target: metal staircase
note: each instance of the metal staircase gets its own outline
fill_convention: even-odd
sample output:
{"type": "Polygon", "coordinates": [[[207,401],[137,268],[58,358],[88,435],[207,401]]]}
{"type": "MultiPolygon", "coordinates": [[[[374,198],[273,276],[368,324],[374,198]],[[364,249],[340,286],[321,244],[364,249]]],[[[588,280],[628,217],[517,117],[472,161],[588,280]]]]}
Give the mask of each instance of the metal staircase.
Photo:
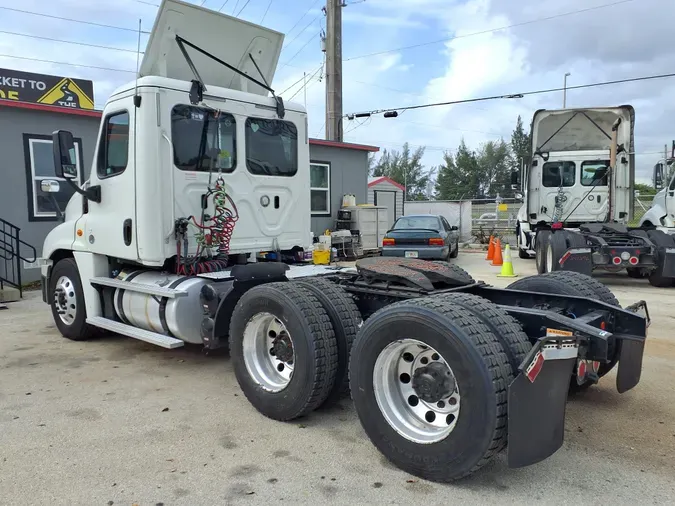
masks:
{"type": "Polygon", "coordinates": [[[17,288],[19,292],[19,296],[23,297],[22,282],[22,268],[21,261],[32,263],[36,261],[36,251],[34,247],[20,239],[20,228],[5,220],[0,217],[0,289],[3,289],[5,284],[17,288]],[[23,255],[27,253],[28,257],[23,255]]]}

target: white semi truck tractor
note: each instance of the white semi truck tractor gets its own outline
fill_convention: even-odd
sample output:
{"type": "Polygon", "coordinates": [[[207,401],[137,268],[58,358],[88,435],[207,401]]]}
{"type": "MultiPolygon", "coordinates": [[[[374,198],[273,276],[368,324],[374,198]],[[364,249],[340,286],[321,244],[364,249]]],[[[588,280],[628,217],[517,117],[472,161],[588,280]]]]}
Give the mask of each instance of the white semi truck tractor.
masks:
{"type": "MultiPolygon", "coordinates": [[[[62,335],[77,342],[107,330],[167,348],[189,345],[207,349],[228,348],[238,382],[248,401],[263,415],[283,422],[297,418],[350,393],[367,436],[388,459],[411,474],[437,481],[451,481],[471,474],[507,447],[510,466],[527,466],[548,457],[562,445],[567,392],[589,388],[618,363],[617,388],[622,393],[638,384],[649,318],[644,301],[621,309],[615,297],[597,280],[569,271],[520,279],[505,290],[477,282],[455,264],[409,259],[371,258],[359,260],[353,269],[254,261],[259,251],[301,251],[310,245],[309,144],[305,109],[276,96],[271,87],[284,36],[280,33],[177,0],[163,0],[136,80],[114,91],[104,108],[92,169],[84,186],[75,186],[77,155],[69,131],[53,132],[55,172],[77,191],[66,207],[62,222],[46,237],[42,257],[43,296],[62,335]]],[[[58,179],[43,183],[46,193],[58,189],[58,179]]]]}
{"type": "Polygon", "coordinates": [[[670,157],[659,160],[655,165],[653,171],[653,183],[658,192],[654,197],[650,207],[641,218],[639,225],[646,228],[655,228],[669,234],[675,234],[675,171],[675,141],[674,141],[670,157]]]}
{"type": "Polygon", "coordinates": [[[632,278],[647,277],[652,285],[662,287],[672,286],[675,275],[675,239],[653,226],[628,226],[633,219],[635,168],[634,133],[635,114],[632,106],[552,110],[539,110],[534,115],[531,128],[531,155],[522,172],[512,173],[512,184],[523,189],[525,203],[519,211],[516,232],[520,258],[535,257],[538,273],[569,270],[590,275],[595,269],[616,272],[625,269],[632,278]]]}

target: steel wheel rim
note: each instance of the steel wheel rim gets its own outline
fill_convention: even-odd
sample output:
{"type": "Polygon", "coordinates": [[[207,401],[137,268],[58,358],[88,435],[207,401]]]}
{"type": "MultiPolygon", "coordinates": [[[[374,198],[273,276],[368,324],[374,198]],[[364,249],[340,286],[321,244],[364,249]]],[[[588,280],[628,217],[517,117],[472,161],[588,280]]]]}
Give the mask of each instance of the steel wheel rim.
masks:
{"type": "Polygon", "coordinates": [[[373,372],[373,385],[376,401],[381,413],[392,428],[403,437],[418,444],[433,444],[445,439],[454,429],[458,420],[460,405],[460,394],[453,372],[441,355],[431,347],[420,341],[413,339],[403,339],[391,343],[381,351],[376,360],[373,372]],[[447,395],[442,394],[439,400],[428,401],[421,398],[420,394],[430,394],[421,390],[414,390],[413,385],[417,382],[415,372],[427,369],[430,364],[439,364],[438,372],[443,365],[453,384],[452,391],[447,395]]]}
{"type": "Polygon", "coordinates": [[[62,322],[66,325],[72,325],[77,317],[77,300],[75,291],[75,287],[71,279],[66,276],[60,276],[56,282],[53,295],[55,308],[62,322]]]}
{"type": "Polygon", "coordinates": [[[292,339],[284,324],[271,313],[263,312],[254,315],[246,325],[243,335],[243,355],[246,368],[253,380],[265,390],[274,393],[284,390],[290,382],[293,374],[295,356],[292,339]]]}

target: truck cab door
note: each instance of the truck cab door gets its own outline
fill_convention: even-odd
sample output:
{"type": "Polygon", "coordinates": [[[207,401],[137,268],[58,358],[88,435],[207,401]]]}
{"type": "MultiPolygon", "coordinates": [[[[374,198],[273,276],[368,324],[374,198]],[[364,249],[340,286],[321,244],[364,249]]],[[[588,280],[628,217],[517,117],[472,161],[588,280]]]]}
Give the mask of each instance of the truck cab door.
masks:
{"type": "MultiPolygon", "coordinates": [[[[609,160],[585,160],[580,163],[580,174],[579,178],[580,188],[582,192],[579,198],[583,198],[583,202],[579,206],[578,210],[573,214],[581,216],[584,219],[590,221],[605,221],[609,207],[609,168],[610,164],[609,160]]],[[[616,184],[615,178],[612,184],[616,184]]],[[[576,206],[578,202],[573,205],[576,206]]]]}
{"type": "Polygon", "coordinates": [[[666,208],[668,216],[671,220],[675,220],[675,176],[674,174],[669,184],[668,189],[665,196],[665,200],[666,208]]]}
{"type": "Polygon", "coordinates": [[[135,109],[132,102],[132,96],[109,104],[104,113],[90,178],[90,186],[100,186],[101,203],[89,202],[88,211],[78,223],[78,229],[85,229],[82,237],[78,238],[86,249],[92,252],[127,260],[137,260],[136,228],[136,200],[134,149],[133,137],[135,109]]]}

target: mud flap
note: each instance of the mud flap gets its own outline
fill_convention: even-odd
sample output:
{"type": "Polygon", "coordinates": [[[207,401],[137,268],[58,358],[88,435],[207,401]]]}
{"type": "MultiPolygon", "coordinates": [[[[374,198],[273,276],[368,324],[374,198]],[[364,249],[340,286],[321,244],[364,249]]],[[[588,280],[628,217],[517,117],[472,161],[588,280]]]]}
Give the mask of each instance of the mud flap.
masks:
{"type": "Polygon", "coordinates": [[[675,278],[675,249],[671,248],[667,248],[665,251],[664,260],[664,264],[662,273],[662,277],[675,278]]]}
{"type": "Polygon", "coordinates": [[[631,338],[625,337],[621,339],[621,346],[616,383],[617,391],[623,393],[631,389],[637,385],[640,380],[645,342],[643,338],[631,338]]]}
{"type": "Polygon", "coordinates": [[[562,445],[564,437],[565,412],[570,381],[577,358],[578,350],[577,345],[567,345],[563,348],[548,344],[535,354],[528,364],[509,386],[508,397],[508,467],[523,467],[540,462],[555,453],[562,445]]]}
{"type": "Polygon", "coordinates": [[[589,248],[569,248],[563,255],[559,261],[562,270],[568,271],[572,271],[591,276],[593,267],[591,249],[589,248]]]}

